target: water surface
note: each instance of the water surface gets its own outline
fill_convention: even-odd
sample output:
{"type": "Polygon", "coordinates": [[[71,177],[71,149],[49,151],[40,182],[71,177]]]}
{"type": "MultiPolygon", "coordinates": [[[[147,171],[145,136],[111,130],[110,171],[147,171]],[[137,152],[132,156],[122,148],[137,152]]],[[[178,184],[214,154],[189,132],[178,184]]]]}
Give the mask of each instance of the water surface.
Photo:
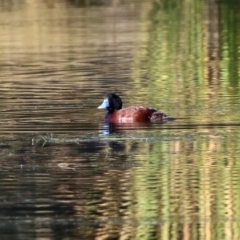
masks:
{"type": "Polygon", "coordinates": [[[239,126],[240,109],[239,100],[239,39],[240,33],[239,4],[196,1],[184,1],[177,3],[170,1],[32,1],[4,1],[0,1],[0,101],[1,112],[0,123],[0,187],[1,191],[0,204],[0,239],[175,239],[239,239],[239,198],[240,143],[239,126]],[[176,117],[176,121],[160,124],[107,126],[103,120],[104,112],[96,109],[107,92],[117,92],[124,101],[124,106],[135,104],[149,105],[176,117]]]}

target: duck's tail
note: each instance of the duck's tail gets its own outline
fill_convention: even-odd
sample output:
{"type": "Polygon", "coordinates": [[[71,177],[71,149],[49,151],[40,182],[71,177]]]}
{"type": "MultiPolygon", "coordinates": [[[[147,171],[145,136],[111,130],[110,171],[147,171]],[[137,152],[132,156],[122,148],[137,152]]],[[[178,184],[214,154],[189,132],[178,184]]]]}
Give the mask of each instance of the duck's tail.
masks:
{"type": "Polygon", "coordinates": [[[167,118],[163,118],[167,121],[172,121],[176,120],[176,118],[169,116],[165,117],[167,118]]]}
{"type": "Polygon", "coordinates": [[[176,118],[169,116],[162,112],[158,111],[157,111],[153,113],[150,120],[152,121],[150,122],[157,123],[162,123],[168,121],[172,121],[176,120],[176,118]]]}

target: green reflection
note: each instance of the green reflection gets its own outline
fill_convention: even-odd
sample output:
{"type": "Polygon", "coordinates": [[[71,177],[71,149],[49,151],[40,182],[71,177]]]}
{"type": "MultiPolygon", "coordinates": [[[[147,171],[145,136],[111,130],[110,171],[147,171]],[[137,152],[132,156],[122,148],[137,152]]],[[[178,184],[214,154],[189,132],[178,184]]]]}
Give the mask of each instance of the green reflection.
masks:
{"type": "Polygon", "coordinates": [[[226,84],[225,84],[227,92],[231,92],[235,94],[239,94],[239,74],[240,76],[239,67],[239,56],[240,50],[239,52],[240,42],[240,21],[239,14],[238,10],[240,6],[239,2],[231,0],[232,1],[223,1],[219,6],[221,14],[221,20],[220,22],[221,30],[220,34],[222,63],[222,78],[226,84]]]}
{"type": "MultiPolygon", "coordinates": [[[[147,17],[148,23],[148,36],[146,37],[146,49],[136,52],[135,71],[133,77],[135,81],[135,88],[132,90],[143,95],[146,103],[151,103],[154,107],[159,108],[169,113],[169,106],[172,107],[187,108],[183,112],[177,111],[170,114],[176,117],[188,116],[191,119],[195,117],[189,112],[188,105],[200,105],[204,108],[211,108],[211,110],[200,110],[203,122],[211,121],[212,118],[219,119],[219,114],[215,114],[212,110],[220,104],[233,106],[238,103],[239,87],[238,88],[239,76],[239,39],[240,33],[238,7],[239,3],[234,6],[233,1],[226,3],[195,1],[186,1],[182,2],[170,1],[154,1],[150,12],[147,17]]],[[[236,114],[235,110],[230,114],[236,114]]]]}
{"type": "MultiPolygon", "coordinates": [[[[149,14],[150,27],[149,28],[149,36],[147,44],[147,48],[146,59],[143,66],[144,70],[144,80],[138,79],[141,88],[147,83],[147,89],[146,94],[148,94],[149,101],[158,102],[160,98],[163,101],[178,99],[183,95],[182,101],[189,102],[189,94],[194,94],[197,99],[201,93],[201,89],[196,88],[203,83],[203,69],[202,60],[204,56],[202,36],[203,27],[202,10],[203,6],[202,1],[179,2],[173,1],[167,2],[163,1],[159,2],[155,1],[149,14]]],[[[196,99],[191,99],[191,101],[196,101],[196,99]]]]}

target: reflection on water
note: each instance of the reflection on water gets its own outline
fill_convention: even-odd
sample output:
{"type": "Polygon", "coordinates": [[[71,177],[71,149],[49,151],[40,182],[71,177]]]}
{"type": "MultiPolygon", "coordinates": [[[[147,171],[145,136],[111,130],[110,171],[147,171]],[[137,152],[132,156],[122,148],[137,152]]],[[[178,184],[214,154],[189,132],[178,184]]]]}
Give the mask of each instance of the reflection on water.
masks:
{"type": "Polygon", "coordinates": [[[237,199],[239,194],[237,188],[238,180],[238,162],[233,160],[238,158],[240,150],[233,140],[240,138],[236,131],[228,132],[219,129],[206,131],[184,130],[170,133],[157,128],[153,131],[127,131],[105,137],[91,134],[76,138],[75,133],[71,136],[67,134],[43,136],[34,134],[34,140],[31,135],[20,135],[25,139],[15,139],[2,142],[1,186],[2,190],[2,208],[1,213],[3,222],[2,229],[7,226],[11,229],[17,225],[25,237],[35,233],[22,231],[27,227],[41,231],[40,236],[58,235],[83,236],[91,238],[103,236],[114,238],[123,232],[129,239],[143,235],[148,239],[158,227],[157,234],[161,234],[174,226],[181,232],[187,227],[190,232],[199,231],[199,223],[205,229],[210,224],[225,225],[238,220],[237,199]]]}
{"type": "Polygon", "coordinates": [[[1,0],[0,5],[0,89],[1,93],[0,144],[1,163],[0,168],[0,219],[0,239],[175,239],[239,239],[239,157],[240,152],[239,117],[239,38],[240,32],[239,3],[210,1],[206,2],[198,1],[104,1],[75,1],[59,0],[53,1],[31,0],[13,1],[1,0]],[[96,108],[108,92],[115,92],[122,96],[124,107],[133,104],[149,105],[176,117],[176,121],[163,124],[121,125],[104,125],[104,113],[96,108]]]}

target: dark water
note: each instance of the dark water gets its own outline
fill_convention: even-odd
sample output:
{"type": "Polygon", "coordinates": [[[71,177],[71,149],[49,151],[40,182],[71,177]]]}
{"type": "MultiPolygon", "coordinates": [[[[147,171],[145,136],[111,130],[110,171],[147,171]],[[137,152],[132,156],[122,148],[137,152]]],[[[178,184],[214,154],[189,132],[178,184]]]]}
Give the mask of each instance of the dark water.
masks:
{"type": "Polygon", "coordinates": [[[53,1],[29,0],[13,1],[1,0],[0,5],[0,131],[0,239],[176,239],[239,239],[240,205],[240,140],[239,67],[240,31],[239,4],[233,1],[145,1],[75,1],[59,0],[53,1]],[[103,123],[104,112],[96,109],[107,92],[115,92],[121,95],[125,106],[136,104],[149,105],[176,117],[177,121],[160,124],[108,126],[103,123]]]}

